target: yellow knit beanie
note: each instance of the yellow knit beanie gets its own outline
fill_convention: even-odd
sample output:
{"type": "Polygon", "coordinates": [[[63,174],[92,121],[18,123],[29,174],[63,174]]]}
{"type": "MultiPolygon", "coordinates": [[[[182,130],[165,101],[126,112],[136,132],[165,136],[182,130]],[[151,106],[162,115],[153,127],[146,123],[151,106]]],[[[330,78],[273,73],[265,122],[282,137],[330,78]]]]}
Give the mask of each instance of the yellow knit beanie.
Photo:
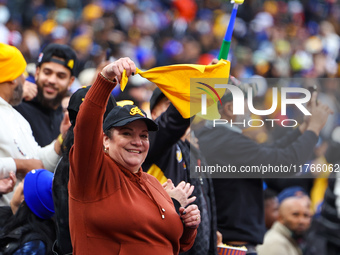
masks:
{"type": "Polygon", "coordinates": [[[19,77],[20,75],[24,73],[27,64],[22,54],[16,47],[0,43],[0,83],[11,81],[12,81],[19,77]]]}

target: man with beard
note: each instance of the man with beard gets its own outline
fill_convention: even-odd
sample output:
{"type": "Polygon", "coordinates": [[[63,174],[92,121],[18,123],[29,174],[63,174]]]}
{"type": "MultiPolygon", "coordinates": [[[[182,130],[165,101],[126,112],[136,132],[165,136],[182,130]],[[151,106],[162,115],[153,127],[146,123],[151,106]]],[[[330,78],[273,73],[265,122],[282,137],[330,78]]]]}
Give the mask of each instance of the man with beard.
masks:
{"type": "MultiPolygon", "coordinates": [[[[0,186],[0,190],[4,191],[0,196],[0,206],[7,205],[12,197],[15,180],[15,175],[20,179],[26,175],[26,173],[33,169],[44,168],[50,171],[53,171],[59,159],[60,145],[60,141],[54,141],[43,148],[38,145],[33,137],[31,128],[28,122],[13,107],[21,102],[22,98],[24,78],[23,74],[26,67],[26,62],[20,51],[14,47],[0,43],[0,135],[0,186]],[[4,190],[3,184],[6,186],[4,190]]],[[[63,133],[68,129],[69,125],[67,124],[60,126],[63,133]]]]}
{"type": "Polygon", "coordinates": [[[284,199],[279,208],[279,216],[277,221],[267,233],[265,236],[263,245],[258,247],[258,255],[271,255],[273,254],[278,255],[303,255],[301,248],[299,246],[299,240],[301,240],[306,232],[309,228],[311,223],[310,202],[304,197],[297,197],[295,196],[284,199]]]}
{"type": "Polygon", "coordinates": [[[62,100],[67,93],[75,78],[74,75],[74,70],[76,63],[76,54],[69,46],[58,44],[50,44],[45,47],[39,56],[35,76],[35,81],[38,91],[37,96],[30,101],[24,101],[19,105],[16,108],[30,124],[33,131],[33,135],[40,146],[45,146],[58,137],[60,133],[60,125],[63,119],[63,110],[61,104],[62,100]]]}

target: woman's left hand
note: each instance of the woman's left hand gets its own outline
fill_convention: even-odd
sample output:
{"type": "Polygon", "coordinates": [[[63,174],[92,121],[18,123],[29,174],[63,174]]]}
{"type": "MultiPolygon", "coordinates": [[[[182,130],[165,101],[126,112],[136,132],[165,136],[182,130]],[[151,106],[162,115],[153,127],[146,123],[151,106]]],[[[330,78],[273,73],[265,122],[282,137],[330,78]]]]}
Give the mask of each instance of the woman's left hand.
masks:
{"type": "Polygon", "coordinates": [[[102,72],[101,72],[103,76],[111,80],[112,80],[116,77],[118,80],[120,83],[124,69],[126,72],[126,76],[129,77],[130,75],[134,75],[136,72],[136,68],[135,64],[130,58],[126,57],[125,58],[121,58],[111,63],[103,68],[102,72]]]}
{"type": "Polygon", "coordinates": [[[199,210],[197,205],[193,204],[194,205],[190,205],[187,207],[186,208],[182,207],[179,208],[179,213],[180,211],[182,221],[186,227],[194,228],[198,228],[199,225],[201,221],[200,210],[199,210]]]}

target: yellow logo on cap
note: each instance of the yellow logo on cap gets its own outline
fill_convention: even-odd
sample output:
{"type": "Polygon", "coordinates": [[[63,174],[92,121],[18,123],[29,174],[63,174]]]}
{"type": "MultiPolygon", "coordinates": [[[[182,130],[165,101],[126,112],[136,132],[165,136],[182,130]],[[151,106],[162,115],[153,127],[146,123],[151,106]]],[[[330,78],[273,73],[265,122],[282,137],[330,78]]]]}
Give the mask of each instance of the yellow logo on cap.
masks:
{"type": "Polygon", "coordinates": [[[132,108],[130,111],[130,115],[134,115],[139,114],[144,117],[145,117],[141,110],[136,106],[137,107],[132,108]]]}
{"type": "Polygon", "coordinates": [[[74,61],[72,58],[70,61],[69,59],[67,66],[71,69],[73,69],[74,65],[74,61]]]}
{"type": "Polygon", "coordinates": [[[130,100],[121,100],[116,102],[118,106],[121,106],[122,107],[126,105],[134,105],[134,102],[130,100]]]}

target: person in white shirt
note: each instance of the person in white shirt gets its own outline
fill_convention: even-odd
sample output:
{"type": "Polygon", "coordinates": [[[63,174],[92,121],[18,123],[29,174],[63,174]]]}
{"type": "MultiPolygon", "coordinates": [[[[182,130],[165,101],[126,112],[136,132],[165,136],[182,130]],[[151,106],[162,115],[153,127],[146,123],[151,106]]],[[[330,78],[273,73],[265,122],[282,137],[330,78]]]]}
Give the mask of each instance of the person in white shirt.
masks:
{"type": "MultiPolygon", "coordinates": [[[[50,144],[44,147],[40,147],[36,142],[32,134],[31,128],[29,124],[13,107],[21,102],[22,98],[24,78],[23,74],[26,67],[26,62],[20,51],[15,47],[0,43],[0,136],[0,191],[3,190],[3,194],[0,194],[0,206],[9,205],[10,200],[13,192],[5,193],[12,190],[11,186],[15,180],[13,177],[13,172],[20,179],[24,177],[26,173],[33,169],[44,168],[50,171],[53,171],[59,159],[60,148],[62,141],[62,136],[54,141],[50,144]],[[7,182],[3,179],[7,178],[7,182]]],[[[65,134],[70,125],[68,118],[65,118],[60,128],[62,134],[65,134]]]]}

